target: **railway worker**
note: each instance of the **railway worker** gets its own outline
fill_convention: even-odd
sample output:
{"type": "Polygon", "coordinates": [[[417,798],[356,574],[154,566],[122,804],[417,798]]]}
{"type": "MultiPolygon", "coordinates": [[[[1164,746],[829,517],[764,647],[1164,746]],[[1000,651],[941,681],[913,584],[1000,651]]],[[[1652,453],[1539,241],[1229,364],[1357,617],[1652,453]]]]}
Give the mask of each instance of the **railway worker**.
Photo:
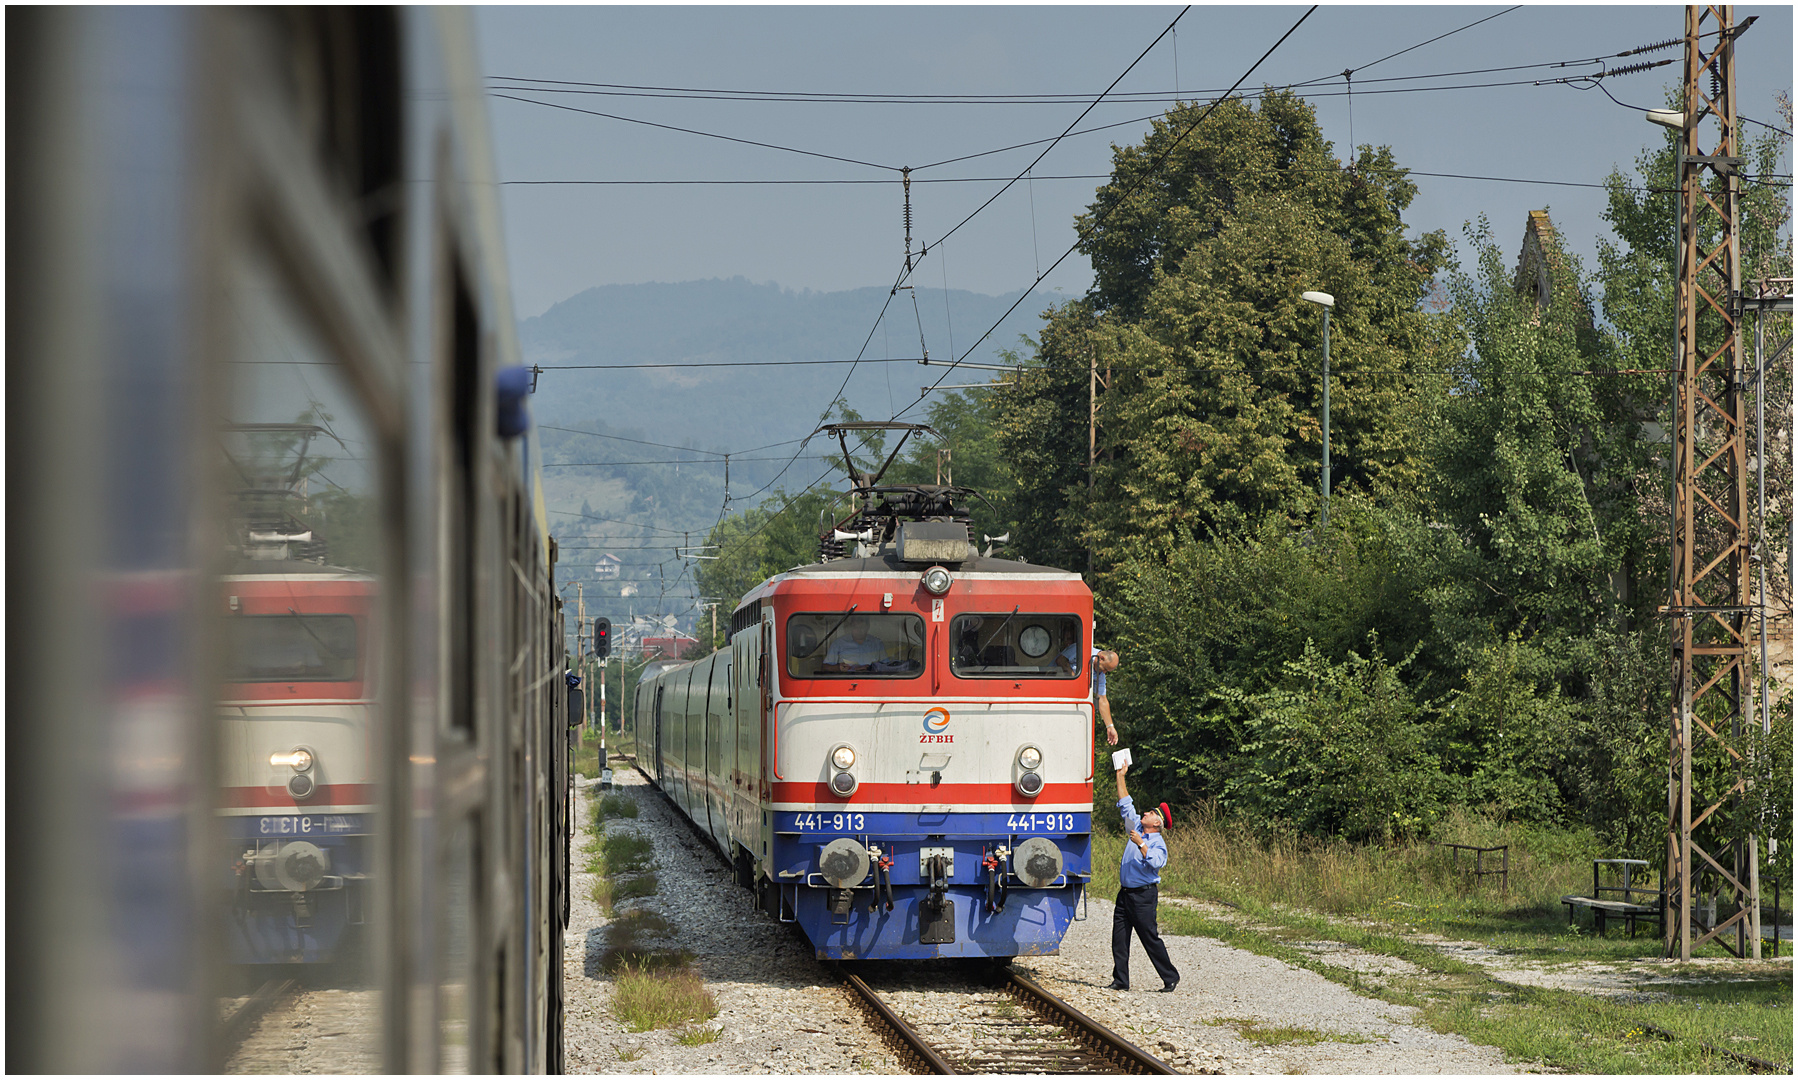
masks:
{"type": "MultiPolygon", "coordinates": [[[[1112,718],[1107,691],[1107,675],[1120,665],[1120,655],[1112,650],[1102,650],[1093,645],[1090,652],[1095,713],[1104,724],[1109,745],[1117,746],[1119,737],[1112,718]]],[[[1068,643],[1058,658],[1058,664],[1071,675],[1079,671],[1079,643],[1070,632],[1064,639],[1068,643]]]]}
{"type": "Polygon", "coordinates": [[[1128,835],[1119,870],[1120,888],[1115,905],[1112,944],[1114,967],[1110,990],[1128,990],[1129,984],[1128,968],[1131,931],[1136,933],[1163,983],[1162,992],[1173,992],[1181,978],[1158,931],[1157,912],[1159,872],[1168,862],[1168,852],[1162,833],[1165,821],[1162,810],[1151,810],[1139,817],[1126,787],[1127,763],[1116,771],[1119,811],[1128,835]]]}
{"type": "Polygon", "coordinates": [[[854,615],[847,620],[844,627],[848,634],[833,638],[822,665],[825,670],[836,672],[872,671],[875,665],[885,659],[885,644],[881,639],[869,636],[869,621],[866,616],[854,615]]]}

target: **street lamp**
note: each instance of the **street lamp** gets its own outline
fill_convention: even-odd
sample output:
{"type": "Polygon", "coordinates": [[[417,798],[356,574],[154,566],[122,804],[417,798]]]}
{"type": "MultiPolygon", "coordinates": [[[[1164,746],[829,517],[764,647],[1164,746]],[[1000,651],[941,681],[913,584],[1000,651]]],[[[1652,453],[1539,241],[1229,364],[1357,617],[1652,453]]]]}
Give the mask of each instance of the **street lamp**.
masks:
{"type": "Polygon", "coordinates": [[[1327,529],[1331,478],[1330,439],[1330,363],[1329,336],[1330,314],[1335,302],[1331,294],[1315,291],[1308,291],[1301,294],[1304,301],[1316,304],[1323,308],[1323,382],[1322,405],[1323,446],[1322,455],[1322,525],[1327,529]]]}

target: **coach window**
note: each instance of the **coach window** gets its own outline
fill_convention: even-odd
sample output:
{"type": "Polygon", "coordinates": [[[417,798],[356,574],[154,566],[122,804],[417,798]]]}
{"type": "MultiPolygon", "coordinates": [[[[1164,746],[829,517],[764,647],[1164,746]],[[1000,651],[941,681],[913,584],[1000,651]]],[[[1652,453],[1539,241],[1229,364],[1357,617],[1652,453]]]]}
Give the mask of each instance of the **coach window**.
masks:
{"type": "Polygon", "coordinates": [[[790,616],[786,624],[787,669],[789,676],[807,678],[916,678],[924,671],[925,633],[923,618],[914,614],[890,614],[839,611],[801,613],[790,616]]]}
{"type": "MultiPolygon", "coordinates": [[[[223,561],[213,587],[217,637],[217,835],[207,874],[230,887],[219,892],[218,951],[228,966],[220,1015],[229,1014],[269,971],[291,972],[313,997],[274,1007],[311,1013],[313,1000],[330,1001],[329,1039],[250,1036],[226,1048],[225,1072],[370,1072],[383,1067],[380,934],[375,891],[389,887],[380,870],[383,724],[383,605],[391,600],[384,576],[391,536],[386,456],[367,396],[275,255],[246,250],[234,264],[226,300],[233,337],[216,439],[223,497],[216,531],[223,561]]],[[[264,1020],[264,1032],[293,1026],[285,1012],[264,1020]]]]}
{"type": "Polygon", "coordinates": [[[1079,615],[1049,614],[1015,611],[958,615],[951,623],[951,670],[960,678],[1033,678],[1072,679],[1081,675],[1087,659],[1079,615]]]}

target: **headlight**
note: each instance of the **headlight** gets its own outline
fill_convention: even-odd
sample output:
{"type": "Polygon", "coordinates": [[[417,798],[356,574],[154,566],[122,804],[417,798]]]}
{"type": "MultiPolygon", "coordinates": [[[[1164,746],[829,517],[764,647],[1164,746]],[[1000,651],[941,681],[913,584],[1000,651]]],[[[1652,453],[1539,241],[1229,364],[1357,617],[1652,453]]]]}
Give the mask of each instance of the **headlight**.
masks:
{"type": "Polygon", "coordinates": [[[847,772],[837,772],[830,781],[830,787],[833,793],[840,797],[846,797],[854,793],[858,785],[854,776],[847,772]]]}
{"type": "Polygon", "coordinates": [[[1033,746],[1026,746],[1019,751],[1018,758],[1019,765],[1026,770],[1034,770],[1040,767],[1042,760],[1041,750],[1033,746]]]}
{"type": "Polygon", "coordinates": [[[855,753],[850,746],[839,746],[832,751],[831,760],[833,765],[839,770],[847,770],[853,767],[856,759],[855,753]]]}
{"type": "Polygon", "coordinates": [[[313,757],[311,752],[303,747],[297,747],[285,754],[278,753],[270,755],[269,762],[271,766],[289,765],[295,772],[302,773],[309,771],[313,765],[313,757]]]}
{"type": "Polygon", "coordinates": [[[1043,781],[1038,773],[1026,771],[1016,781],[1015,787],[1022,796],[1029,798],[1033,798],[1040,794],[1043,788],[1043,781]]]}
{"type": "Polygon", "coordinates": [[[922,582],[923,586],[934,595],[941,595],[947,592],[953,583],[953,579],[948,570],[940,566],[934,566],[923,573],[922,582]]]}
{"type": "Polygon", "coordinates": [[[314,792],[316,787],[312,778],[304,773],[294,775],[288,782],[287,787],[290,794],[296,799],[302,799],[309,798],[314,792]]]}

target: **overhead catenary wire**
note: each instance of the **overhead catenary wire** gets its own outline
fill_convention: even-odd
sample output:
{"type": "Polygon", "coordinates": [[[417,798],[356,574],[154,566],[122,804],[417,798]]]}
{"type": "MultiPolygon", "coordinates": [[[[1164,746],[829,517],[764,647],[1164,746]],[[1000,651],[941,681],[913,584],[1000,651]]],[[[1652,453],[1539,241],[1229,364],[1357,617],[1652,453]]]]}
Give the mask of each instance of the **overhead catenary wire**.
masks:
{"type": "MultiPolygon", "coordinates": [[[[837,390],[832,396],[824,411],[820,417],[820,424],[827,417],[831,408],[835,407],[836,402],[840,401],[851,377],[852,377],[858,363],[865,354],[869,344],[871,343],[874,334],[881,324],[890,305],[893,297],[913,271],[913,265],[908,257],[906,267],[889,291],[887,299],[883,303],[881,309],[869,331],[862,345],[858,350],[857,359],[857,363],[852,363],[841,384],[837,390]]],[[[1141,60],[1145,56],[1153,49],[1154,45],[1160,41],[1162,37],[1165,37],[1185,14],[1190,8],[1189,4],[1171,21],[1168,27],[1147,47],[1143,51],[1108,87],[1106,92],[1108,92],[1116,87],[1117,83],[1121,81],[1141,60]]],[[[1104,93],[1101,93],[1091,106],[1090,104],[1064,131],[1063,134],[1050,142],[1050,146],[1044,150],[1032,164],[1029,168],[1034,168],[1035,163],[1040,163],[1042,156],[1047,154],[1049,149],[1052,149],[1054,144],[1064,137],[1078,125],[1080,119],[1084,118],[1098,102],[1104,98],[1104,93]]],[[[991,197],[953,229],[936,242],[939,244],[963,225],[981,212],[995,200],[1005,190],[1016,183],[1017,177],[1006,183],[1007,184],[991,197]]],[[[755,492],[748,498],[753,498],[765,491],[783,477],[792,464],[789,461],[774,477],[755,492]]],[[[798,450],[793,457],[797,460],[798,455],[804,451],[805,444],[803,442],[798,450]]],[[[909,174],[912,170],[908,169],[902,170],[903,177],[909,180],[909,174]]],[[[860,442],[860,446],[864,447],[868,444],[865,435],[860,442]]],[[[927,253],[927,247],[921,250],[920,257],[927,253]]],[[[817,484],[815,481],[813,485],[808,485],[808,491],[817,484]]],[[[1020,177],[1025,174],[1019,173],[1020,177]]],[[[1013,308],[1017,306],[1014,303],[1013,308]]],[[[989,329],[988,334],[992,332],[989,329]]],[[[983,335],[983,340],[986,335],[983,335]]],[[[938,382],[943,381],[939,379],[938,382]]]]}
{"type": "MultiPolygon", "coordinates": [[[[762,532],[775,520],[788,509],[826,479],[831,474],[828,471],[810,484],[797,495],[792,497],[779,509],[770,514],[762,523],[749,533],[742,537],[735,538],[738,543],[746,542],[762,532]]],[[[1040,273],[1032,284],[1012,307],[990,328],[960,357],[955,360],[933,386],[940,385],[945,381],[948,375],[948,371],[959,365],[962,359],[964,359],[982,344],[985,340],[1010,314],[1030,293],[1034,289],[1035,285],[1042,280],[1043,276],[1040,273]]],[[[1237,81],[1236,86],[1240,86],[1241,82],[1245,80],[1282,44],[1305,22],[1316,9],[1316,5],[1313,5],[1255,62],[1237,81]]],[[[1050,268],[1046,273],[1051,272],[1075,250],[1078,246],[1079,240],[1076,244],[1060,257],[1050,268]]],[[[1187,134],[1208,115],[1216,106],[1217,102],[1213,101],[1199,119],[1193,126],[1188,128],[1187,134]]],[[[895,414],[894,419],[902,416],[916,406],[917,402],[895,414]]],[[[884,316],[885,307],[882,308],[882,315],[884,316]]],[[[921,395],[919,401],[923,401],[923,395],[921,395]]],[[[1149,170],[1152,174],[1154,166],[1149,170]]],[[[1183,140],[1185,133],[1183,133],[1181,137],[1183,140]]],[[[872,331],[870,331],[870,340],[872,335],[872,331]]],[[[1154,164],[1158,166],[1159,162],[1154,164]]],[[[878,319],[876,324],[878,327],[878,319]]],[[[865,440],[863,445],[866,445],[865,440]]]]}
{"type": "MultiPolygon", "coordinates": [[[[1019,298],[968,350],[955,360],[935,382],[932,388],[945,382],[956,366],[984,342],[1034,290],[1047,274],[1052,272],[1073,253],[1110,212],[1096,213],[1088,228],[1048,270],[1038,275],[1019,298]]],[[[1210,116],[1227,95],[1210,103],[1196,120],[1192,122],[1146,170],[1135,186],[1113,205],[1123,206],[1160,167],[1180,144],[1210,116]]],[[[1238,87],[1317,10],[1317,5],[1313,5],[1236,81],[1238,87]]],[[[917,406],[917,401],[894,416],[895,420],[917,406]]]]}
{"type": "MultiPolygon", "coordinates": [[[[1429,173],[1417,170],[1406,170],[1406,172],[1412,175],[1427,176],[1441,176],[1449,178],[1471,180],[1497,182],[1526,183],[1540,183],[1553,184],[1558,186],[1581,187],[1602,187],[1607,186],[1604,184],[1582,183],[1571,181],[1537,181],[1527,180],[1520,178],[1498,177],[1487,177],[1462,174],[1445,173],[1441,174],[1433,173],[1429,173]]],[[[954,180],[928,181],[920,177],[919,182],[967,182],[959,179],[954,180]]],[[[1396,53],[1372,62],[1377,64],[1400,54],[1396,53]]],[[[871,183],[892,182],[890,181],[868,180],[861,181],[848,181],[850,182],[871,183]]],[[[836,362],[846,362],[852,365],[858,361],[833,361],[836,362]]],[[[970,348],[967,352],[971,353],[973,349],[978,347],[978,341],[975,346],[970,348]]],[[[592,367],[599,368],[604,367],[607,365],[592,365],[592,367]]],[[[843,181],[815,181],[824,183],[837,182],[843,181]]],[[[1497,15],[1487,16],[1487,19],[1496,18],[1497,15]]],[[[815,484],[809,485],[806,490],[809,491],[815,484]]],[[[1424,78],[1422,77],[1404,77],[1409,79],[1424,78]]],[[[1439,38],[1446,35],[1440,35],[1436,38],[1431,40],[1439,40],[1439,38]]],[[[1091,177],[1091,179],[1103,179],[1103,177],[1091,177]]],[[[1000,179],[996,177],[990,179],[993,181],[1000,179]]],[[[1430,88],[1412,88],[1415,89],[1432,89],[1430,88]]],[[[1429,42],[1423,42],[1418,45],[1427,44],[1429,42]]],[[[1371,83],[1377,80],[1366,80],[1371,83]]],[[[1410,50],[1401,50],[1401,53],[1410,50]]],[[[1449,33],[1454,33],[1459,31],[1452,31],[1449,33]]],[[[1420,46],[1412,46],[1413,49],[1420,46]]],[[[1501,12],[1497,14],[1503,14],[1506,12],[1501,12]]],[[[1516,9],[1506,9],[1507,11],[1516,9]]],[[[1478,24],[1469,24],[1473,26],[1478,24]]],[[[1618,54],[1622,56],[1627,54],[1618,54]]],[[[1363,65],[1367,67],[1372,65],[1363,65]]],[[[875,166],[879,168],[884,166],[875,166]]],[[[1028,295],[1028,289],[1025,294],[1028,295]]],[[[1487,20],[1481,19],[1482,22],[1487,20]]],[[[1038,279],[1040,282],[1040,274],[1038,279]]],[[[865,164],[872,164],[870,163],[862,163],[865,164]]],[[[903,410],[900,414],[903,415],[903,410]]],[[[877,322],[877,326],[880,324],[877,322]]]]}

